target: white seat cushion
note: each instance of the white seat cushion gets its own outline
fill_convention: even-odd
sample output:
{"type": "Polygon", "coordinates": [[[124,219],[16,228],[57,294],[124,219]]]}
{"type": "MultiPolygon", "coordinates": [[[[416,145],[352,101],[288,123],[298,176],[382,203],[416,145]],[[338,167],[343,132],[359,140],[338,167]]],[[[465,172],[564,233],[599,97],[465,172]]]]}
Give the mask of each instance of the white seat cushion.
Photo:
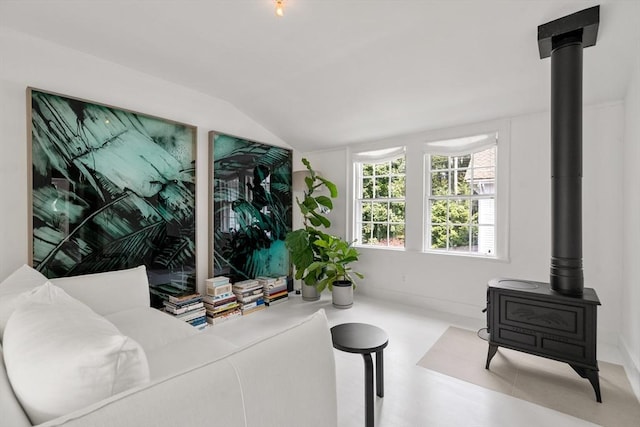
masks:
{"type": "Polygon", "coordinates": [[[147,352],[147,357],[152,381],[171,376],[225,356],[238,349],[238,346],[221,337],[215,336],[214,326],[203,331],[196,330],[197,334],[174,342],[147,352]]]}
{"type": "Polygon", "coordinates": [[[132,339],[121,334],[114,325],[85,305],[66,294],[63,290],[48,282],[33,290],[23,304],[16,308],[6,324],[3,345],[7,374],[15,394],[32,423],[37,424],[73,411],[133,387],[149,383],[149,367],[143,348],[132,339]]]}
{"type": "Polygon", "coordinates": [[[138,307],[106,315],[105,318],[115,325],[121,333],[132,338],[141,345],[147,354],[155,349],[184,338],[198,334],[198,330],[187,323],[160,311],[149,307],[138,307]]]}
{"type": "Polygon", "coordinates": [[[3,333],[8,319],[18,305],[22,294],[34,288],[43,284],[47,281],[46,277],[31,267],[25,264],[0,283],[0,342],[3,338],[3,333]]]}

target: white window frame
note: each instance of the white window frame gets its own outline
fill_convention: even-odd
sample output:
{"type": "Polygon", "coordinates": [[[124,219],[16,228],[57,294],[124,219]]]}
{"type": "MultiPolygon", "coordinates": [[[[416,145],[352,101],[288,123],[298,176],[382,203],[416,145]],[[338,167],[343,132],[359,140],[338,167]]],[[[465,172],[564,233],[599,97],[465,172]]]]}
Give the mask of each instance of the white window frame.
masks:
{"type": "MultiPolygon", "coordinates": [[[[405,251],[422,253],[426,256],[458,256],[504,262],[509,262],[509,205],[510,171],[510,120],[503,119],[431,131],[420,132],[352,145],[346,148],[346,159],[347,176],[350,181],[346,187],[346,200],[352,201],[346,213],[346,231],[353,241],[356,237],[356,185],[358,179],[354,165],[361,153],[403,146],[405,151],[405,251]],[[425,182],[424,143],[458,138],[492,132],[497,132],[499,136],[498,149],[496,159],[496,178],[498,185],[496,198],[495,225],[496,229],[495,252],[494,257],[489,257],[466,253],[460,254],[449,251],[441,251],[425,250],[426,223],[425,206],[426,187],[425,182]]],[[[389,249],[402,250],[398,248],[381,247],[361,244],[360,248],[367,250],[389,249]]]]}
{"type": "Polygon", "coordinates": [[[425,183],[425,234],[424,239],[425,251],[455,251],[460,254],[495,257],[495,244],[497,232],[495,221],[495,215],[491,215],[492,219],[492,224],[485,224],[478,222],[478,233],[485,226],[491,226],[493,231],[491,237],[492,247],[490,253],[472,252],[470,246],[465,249],[459,248],[455,249],[448,247],[450,226],[457,226],[468,227],[469,246],[472,244],[473,224],[470,217],[465,223],[451,224],[448,213],[446,220],[446,248],[432,248],[433,233],[432,202],[446,202],[447,206],[453,202],[468,202],[469,212],[471,215],[473,203],[477,202],[480,209],[483,200],[492,200],[495,212],[498,182],[495,178],[495,172],[497,165],[493,163],[493,191],[488,194],[455,194],[453,187],[457,174],[462,170],[473,177],[477,167],[474,163],[474,155],[492,148],[497,154],[497,147],[498,133],[487,135],[483,135],[485,139],[492,142],[481,146],[473,146],[454,152],[429,149],[424,153],[425,183]],[[433,174],[444,173],[448,174],[447,183],[449,188],[447,194],[432,194],[433,174]],[[447,168],[441,169],[431,169],[433,157],[440,157],[455,160],[455,165],[449,164],[447,168]],[[471,159],[468,168],[460,169],[457,163],[457,159],[468,155],[471,159]]]}
{"type": "MultiPolygon", "coordinates": [[[[377,150],[363,151],[355,153],[351,155],[351,164],[353,180],[353,190],[352,221],[348,221],[351,225],[353,238],[355,246],[366,248],[384,249],[393,250],[404,250],[406,246],[406,239],[403,247],[384,245],[363,244],[362,241],[360,222],[362,214],[360,205],[362,200],[359,196],[362,192],[362,164],[373,164],[396,160],[402,156],[405,161],[405,169],[404,178],[406,187],[406,147],[402,146],[400,147],[390,147],[377,150]]],[[[372,202],[381,202],[385,203],[402,202],[405,204],[405,220],[404,224],[406,238],[406,193],[403,198],[394,198],[390,197],[366,199],[372,202]]],[[[387,217],[387,226],[397,223],[390,223],[387,217]]]]}
{"type": "MultiPolygon", "coordinates": [[[[510,129],[509,122],[505,120],[467,126],[433,133],[427,136],[422,145],[423,183],[423,212],[422,249],[423,253],[458,256],[474,257],[502,260],[509,260],[508,234],[509,226],[508,203],[509,185],[510,141],[510,129]],[[495,174],[495,189],[494,248],[495,252],[491,255],[462,251],[456,251],[431,248],[429,232],[430,216],[429,204],[430,196],[430,168],[427,162],[430,155],[447,155],[451,156],[478,151],[482,146],[475,146],[471,145],[466,148],[457,149],[445,149],[441,147],[434,147],[433,143],[484,134],[491,134],[495,132],[498,136],[496,147],[495,174]]],[[[452,198],[466,198],[453,196],[452,198]]]]}

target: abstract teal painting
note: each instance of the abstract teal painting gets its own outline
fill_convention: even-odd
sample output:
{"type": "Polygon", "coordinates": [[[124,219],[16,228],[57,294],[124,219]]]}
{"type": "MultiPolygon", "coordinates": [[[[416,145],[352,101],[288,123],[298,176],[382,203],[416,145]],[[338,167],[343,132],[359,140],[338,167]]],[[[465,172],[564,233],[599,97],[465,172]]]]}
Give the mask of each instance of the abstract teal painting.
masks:
{"type": "Polygon", "coordinates": [[[195,183],[196,127],[34,89],[28,89],[28,99],[31,130],[30,134],[31,180],[31,262],[34,267],[50,278],[101,272],[128,268],[144,264],[147,268],[153,295],[162,295],[195,289],[195,183]]]}
{"type": "Polygon", "coordinates": [[[212,235],[213,256],[210,270],[213,276],[224,275],[230,277],[233,282],[263,276],[271,277],[286,276],[290,274],[289,253],[284,244],[284,240],[292,225],[292,195],[291,191],[292,163],[292,152],[288,149],[260,143],[224,134],[211,132],[210,137],[212,160],[212,235]]]}

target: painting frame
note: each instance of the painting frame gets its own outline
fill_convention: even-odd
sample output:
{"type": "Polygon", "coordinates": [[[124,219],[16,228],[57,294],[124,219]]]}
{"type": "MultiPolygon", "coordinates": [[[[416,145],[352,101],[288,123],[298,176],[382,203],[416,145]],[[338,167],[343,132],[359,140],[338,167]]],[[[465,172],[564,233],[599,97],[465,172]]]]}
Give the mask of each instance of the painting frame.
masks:
{"type": "Polygon", "coordinates": [[[256,278],[260,276],[275,277],[287,277],[291,283],[291,265],[289,252],[284,245],[285,235],[293,229],[293,202],[292,187],[293,149],[259,142],[222,132],[209,131],[209,250],[209,277],[228,276],[232,282],[256,278]],[[244,254],[239,254],[232,248],[240,248],[244,254]]]}
{"type": "Polygon", "coordinates": [[[28,228],[28,263],[50,278],[105,272],[146,265],[153,305],[159,306],[169,295],[196,291],[197,258],[196,245],[197,127],[192,125],[106,104],[27,86],[28,228]]]}

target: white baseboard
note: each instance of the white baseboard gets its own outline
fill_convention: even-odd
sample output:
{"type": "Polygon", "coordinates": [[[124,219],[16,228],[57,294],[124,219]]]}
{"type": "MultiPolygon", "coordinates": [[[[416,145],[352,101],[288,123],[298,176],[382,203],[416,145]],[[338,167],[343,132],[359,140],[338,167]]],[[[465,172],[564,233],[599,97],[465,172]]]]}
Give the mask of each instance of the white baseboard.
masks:
{"type": "Polygon", "coordinates": [[[619,337],[618,344],[619,350],[623,360],[623,365],[626,373],[637,399],[640,401],[640,369],[637,355],[634,357],[626,343],[622,337],[619,337]]]}
{"type": "Polygon", "coordinates": [[[378,299],[385,300],[444,313],[457,315],[474,319],[486,319],[486,315],[482,311],[485,305],[475,305],[440,299],[426,297],[413,294],[399,292],[394,290],[378,289],[369,287],[365,290],[358,289],[357,292],[378,299]]]}

